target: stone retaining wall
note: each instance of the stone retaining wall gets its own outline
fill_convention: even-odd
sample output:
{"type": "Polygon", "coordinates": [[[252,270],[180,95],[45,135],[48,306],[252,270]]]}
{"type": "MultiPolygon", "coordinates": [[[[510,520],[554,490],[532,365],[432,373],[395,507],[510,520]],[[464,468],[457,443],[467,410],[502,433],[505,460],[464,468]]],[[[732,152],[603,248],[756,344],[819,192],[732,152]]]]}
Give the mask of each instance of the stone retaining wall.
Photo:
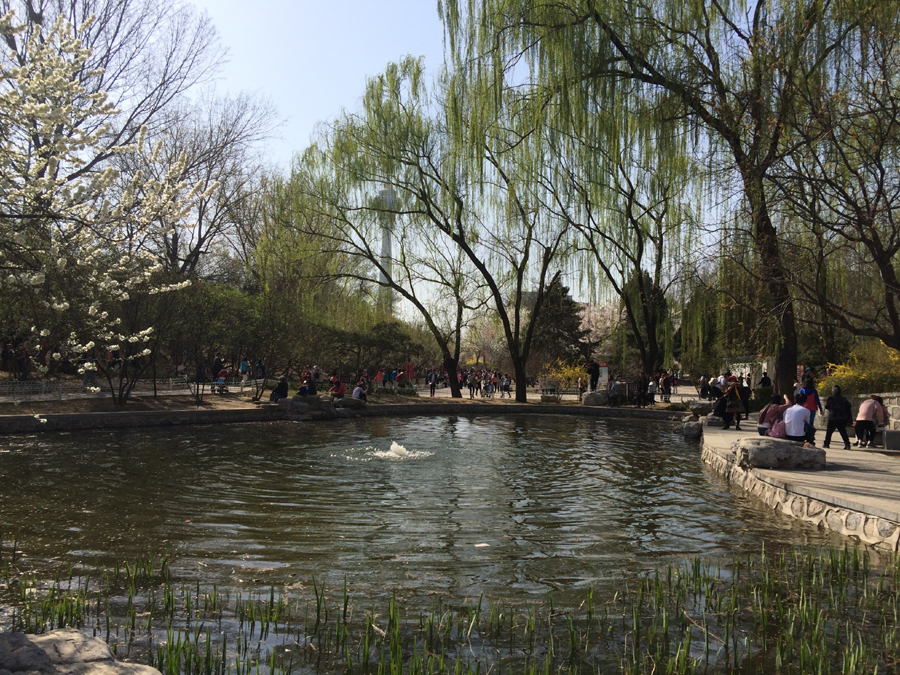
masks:
{"type": "MultiPolygon", "coordinates": [[[[142,427],[277,421],[287,419],[291,414],[274,405],[264,405],[253,409],[168,411],[129,411],[102,413],[54,414],[41,415],[39,419],[32,415],[0,416],[0,435],[49,431],[138,428],[142,427]]],[[[429,403],[415,404],[387,404],[371,405],[361,411],[353,411],[353,416],[385,417],[451,415],[499,415],[522,414],[583,416],[589,417],[666,420],[681,419],[684,414],[628,408],[600,408],[576,405],[429,403]]]]}
{"type": "MultiPolygon", "coordinates": [[[[900,392],[878,393],[883,399],[890,416],[888,427],[891,430],[900,430],[900,392]]],[[[853,408],[853,416],[855,417],[859,407],[864,400],[869,397],[858,396],[852,400],[853,408]]]]}
{"type": "Polygon", "coordinates": [[[263,406],[253,409],[220,410],[156,411],[132,411],[96,413],[50,414],[38,416],[28,415],[0,416],[0,434],[30,433],[44,431],[139,428],[143,427],[276,421],[282,419],[283,415],[276,407],[263,406]]]}
{"type": "Polygon", "coordinates": [[[744,469],[738,465],[733,454],[721,452],[704,442],[702,453],[703,461],[732,484],[760,499],[767,505],[776,511],[843,535],[881,550],[897,552],[900,539],[900,523],[873,512],[867,512],[862,508],[848,508],[832,503],[823,495],[814,494],[798,488],[791,489],[787,484],[760,473],[754,469],[744,469]]]}

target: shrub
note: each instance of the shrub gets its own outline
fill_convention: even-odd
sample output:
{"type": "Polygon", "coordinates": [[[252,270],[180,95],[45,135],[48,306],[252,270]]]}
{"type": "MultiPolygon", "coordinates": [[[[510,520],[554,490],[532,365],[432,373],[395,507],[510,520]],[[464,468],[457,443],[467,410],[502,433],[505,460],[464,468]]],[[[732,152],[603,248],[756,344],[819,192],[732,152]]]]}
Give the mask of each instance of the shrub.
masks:
{"type": "Polygon", "coordinates": [[[824,378],[819,385],[820,392],[830,392],[832,385],[840,385],[845,396],[872,394],[871,393],[900,391],[900,352],[887,346],[883,342],[872,340],[856,344],[845,364],[831,366],[831,376],[824,378]]]}
{"type": "Polygon", "coordinates": [[[578,386],[579,378],[581,381],[581,387],[586,388],[589,378],[586,370],[584,364],[575,361],[571,362],[565,362],[558,358],[555,363],[545,366],[540,372],[540,377],[546,378],[550,381],[559,381],[562,388],[573,388],[578,386]]]}
{"type": "Polygon", "coordinates": [[[369,393],[369,397],[379,399],[397,397],[418,397],[418,391],[416,387],[405,386],[407,387],[377,387],[369,393]]]}

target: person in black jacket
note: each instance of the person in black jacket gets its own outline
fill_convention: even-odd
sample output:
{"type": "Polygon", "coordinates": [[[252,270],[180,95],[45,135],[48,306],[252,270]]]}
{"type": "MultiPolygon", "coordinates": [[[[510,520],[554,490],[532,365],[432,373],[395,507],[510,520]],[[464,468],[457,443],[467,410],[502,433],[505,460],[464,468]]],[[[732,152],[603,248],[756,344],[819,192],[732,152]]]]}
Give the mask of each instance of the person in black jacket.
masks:
{"type": "Polygon", "coordinates": [[[837,430],[844,442],[844,450],[850,450],[850,443],[846,429],[846,425],[852,422],[851,405],[849,400],[842,396],[842,391],[840,386],[836,385],[832,387],[832,395],[827,398],[824,407],[829,413],[823,447],[828,448],[834,431],[837,430]]]}
{"type": "Polygon", "coordinates": [[[288,393],[288,385],[285,376],[281,375],[279,379],[278,383],[270,396],[270,402],[276,402],[281,399],[286,398],[288,393]]]}

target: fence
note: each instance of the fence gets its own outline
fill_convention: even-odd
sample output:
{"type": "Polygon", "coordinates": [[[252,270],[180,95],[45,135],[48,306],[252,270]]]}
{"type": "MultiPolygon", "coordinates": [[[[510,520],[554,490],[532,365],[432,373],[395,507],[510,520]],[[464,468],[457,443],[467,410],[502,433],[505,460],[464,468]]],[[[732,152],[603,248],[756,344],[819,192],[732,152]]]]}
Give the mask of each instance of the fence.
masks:
{"type": "MultiPolygon", "coordinates": [[[[83,383],[79,380],[30,380],[18,381],[12,380],[0,381],[0,399],[4,398],[22,401],[37,399],[47,400],[52,399],[62,400],[64,396],[81,395],[85,393],[83,383]]],[[[189,391],[189,384],[185,377],[160,379],[156,379],[156,390],[160,393],[180,393],[189,391]]],[[[132,393],[150,393],[154,391],[153,380],[139,379],[132,393]]],[[[109,394],[108,384],[99,380],[100,394],[105,395],[109,394]]],[[[239,378],[234,380],[239,383],[239,378]]]]}

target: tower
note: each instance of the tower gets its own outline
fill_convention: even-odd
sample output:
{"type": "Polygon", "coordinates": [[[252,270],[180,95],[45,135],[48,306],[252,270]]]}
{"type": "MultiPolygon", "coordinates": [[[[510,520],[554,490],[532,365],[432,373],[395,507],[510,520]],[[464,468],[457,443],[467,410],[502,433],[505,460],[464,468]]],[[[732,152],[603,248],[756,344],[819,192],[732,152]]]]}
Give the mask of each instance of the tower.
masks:
{"type": "MultiPolygon", "coordinates": [[[[380,282],[386,285],[391,272],[392,250],[392,233],[395,215],[393,211],[396,204],[396,195],[390,187],[386,186],[378,194],[379,217],[381,225],[381,233],[382,237],[380,261],[382,268],[380,275],[380,282]]],[[[379,290],[379,307],[385,314],[393,315],[393,292],[389,287],[382,285],[379,290]]]]}

